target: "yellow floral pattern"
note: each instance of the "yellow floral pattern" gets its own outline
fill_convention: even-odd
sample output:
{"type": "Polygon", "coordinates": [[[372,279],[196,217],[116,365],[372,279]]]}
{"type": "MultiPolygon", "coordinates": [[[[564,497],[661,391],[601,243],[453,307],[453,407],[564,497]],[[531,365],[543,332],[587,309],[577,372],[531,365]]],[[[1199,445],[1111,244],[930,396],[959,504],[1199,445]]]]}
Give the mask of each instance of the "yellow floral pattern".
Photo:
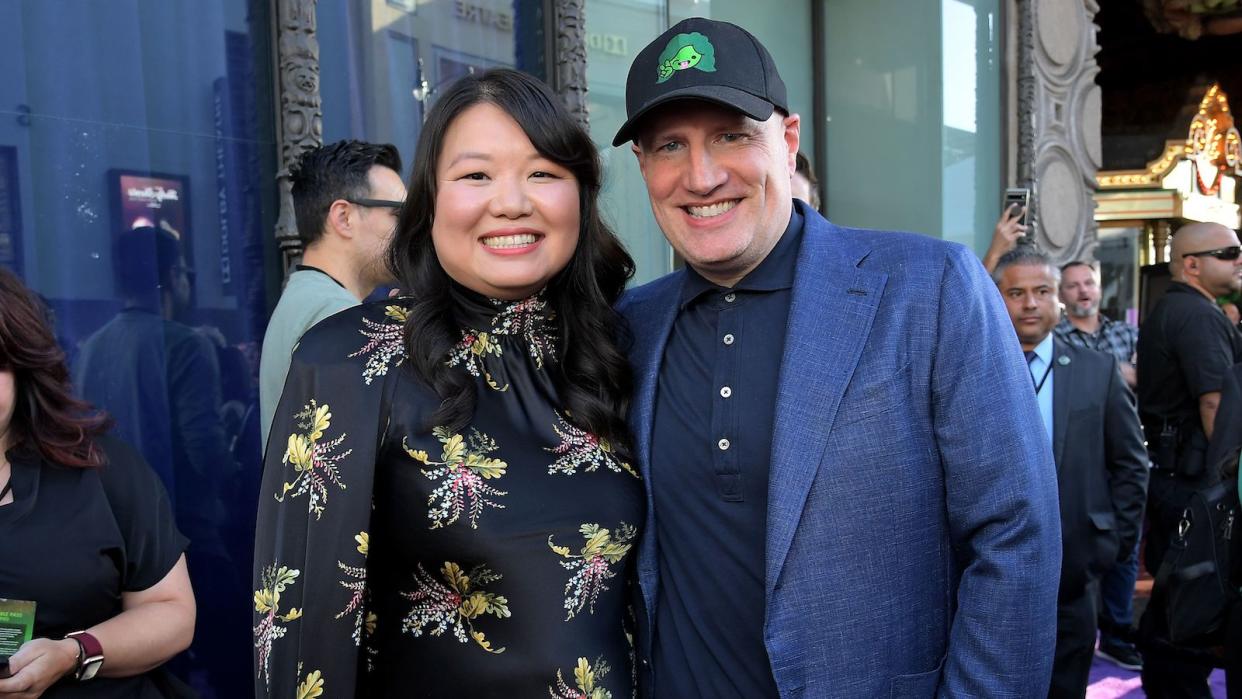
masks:
{"type": "MultiPolygon", "coordinates": [[[[338,583],[350,593],[350,598],[344,609],[334,617],[340,619],[350,614],[354,614],[355,626],[352,636],[355,645],[361,645],[364,619],[364,599],[366,595],[366,572],[365,563],[361,566],[352,566],[338,560],[337,565],[346,577],[338,583]]],[[[365,560],[369,550],[369,534],[363,530],[353,538],[358,544],[356,549],[365,560]]]]}
{"type": "Polygon", "coordinates": [[[281,492],[275,495],[277,502],[284,502],[286,497],[295,498],[307,494],[309,511],[319,519],[322,515],[328,499],[328,485],[332,484],[343,491],[346,487],[340,476],[339,462],[352,453],[352,448],[340,453],[334,453],[347,437],[344,433],[334,439],[324,441],[324,435],[331,425],[332,414],[327,403],[320,405],[313,398],[304,408],[293,416],[300,433],[294,433],[289,436],[283,463],[292,466],[296,475],[292,480],[283,484],[281,492]]]}
{"type": "Polygon", "coordinates": [[[260,615],[258,624],[254,630],[255,642],[260,667],[266,681],[270,686],[270,672],[269,663],[273,642],[286,634],[287,626],[281,626],[302,617],[302,610],[294,608],[284,614],[280,614],[280,598],[282,593],[295,582],[300,574],[299,570],[273,565],[264,568],[261,574],[261,589],[254,591],[254,608],[260,615]]]}
{"type": "Polygon", "coordinates": [[[435,427],[432,434],[443,444],[440,460],[435,462],[425,450],[411,449],[405,440],[402,447],[411,458],[431,468],[423,470],[424,475],[433,482],[440,482],[428,497],[429,515],[432,530],[458,522],[463,513],[467,515],[471,528],[477,529],[479,516],[485,507],[504,509],[504,505],[488,498],[499,498],[508,494],[485,482],[503,477],[508,467],[505,461],[487,456],[498,448],[494,440],[473,428],[468,440],[444,427],[435,427]]]}
{"type": "Polygon", "coordinates": [[[552,427],[561,441],[557,446],[544,449],[557,457],[548,468],[548,474],[557,474],[572,475],[580,468],[585,472],[593,472],[602,466],[618,473],[627,473],[635,478],[641,478],[630,464],[620,460],[614,452],[608,442],[572,424],[559,411],[553,411],[558,423],[552,427]]]}
{"type": "Polygon", "coordinates": [[[503,392],[508,390],[510,384],[500,385],[492,376],[486,366],[488,357],[500,358],[504,351],[497,338],[503,336],[515,336],[525,341],[531,359],[537,369],[542,369],[546,361],[556,360],[555,314],[548,310],[546,302],[540,294],[517,302],[490,299],[490,303],[497,308],[497,313],[491,317],[489,330],[466,329],[462,331],[461,339],[450,352],[446,364],[451,367],[460,366],[473,376],[483,378],[489,387],[497,391],[503,392]]]}
{"type": "Polygon", "coordinates": [[[549,535],[548,544],[552,551],[566,560],[559,561],[561,566],[572,573],[564,589],[565,596],[564,607],[567,612],[566,622],[586,608],[593,614],[595,602],[601,592],[609,589],[604,582],[616,576],[613,566],[623,560],[630,549],[637,532],[636,528],[623,522],[617,528],[615,533],[594,523],[582,524],[578,530],[584,539],[584,544],[575,555],[568,546],[557,546],[549,535]]]}
{"type": "Polygon", "coordinates": [[[364,346],[347,356],[351,358],[366,356],[363,376],[365,384],[369,385],[377,378],[386,376],[391,366],[398,366],[405,359],[404,336],[404,326],[408,319],[408,310],[398,305],[386,305],[385,310],[386,321],[377,322],[365,317],[361,320],[364,327],[358,332],[368,339],[364,346]]]}
{"type": "Polygon", "coordinates": [[[552,699],[612,699],[612,693],[601,685],[597,684],[610,672],[610,667],[602,658],[597,658],[593,666],[586,657],[579,657],[574,672],[575,687],[568,686],[559,668],[556,673],[556,686],[547,688],[552,699]]]}
{"type": "Polygon", "coordinates": [[[440,570],[441,580],[434,579],[419,562],[415,575],[417,588],[401,595],[415,603],[402,622],[402,630],[418,637],[425,633],[438,637],[450,628],[459,642],[465,643],[470,638],[485,651],[495,654],[504,653],[505,647],[493,648],[483,632],[476,630],[474,622],[487,614],[503,619],[511,616],[506,597],[482,589],[487,585],[500,580],[503,576],[484,566],[477,566],[466,574],[456,562],[446,562],[440,570]]]}
{"type": "MultiPolygon", "coordinates": [[[[314,699],[323,695],[324,689],[324,680],[320,670],[314,670],[308,674],[304,680],[298,685],[296,699],[314,699]]],[[[298,663],[298,675],[301,676],[302,668],[302,664],[298,663]]]]}
{"type": "Polygon", "coordinates": [[[446,363],[449,367],[462,366],[472,376],[484,378],[488,386],[494,390],[501,392],[508,391],[509,385],[500,386],[487,370],[483,361],[488,356],[501,357],[503,350],[493,335],[486,332],[463,331],[463,337],[452,350],[446,363]]]}

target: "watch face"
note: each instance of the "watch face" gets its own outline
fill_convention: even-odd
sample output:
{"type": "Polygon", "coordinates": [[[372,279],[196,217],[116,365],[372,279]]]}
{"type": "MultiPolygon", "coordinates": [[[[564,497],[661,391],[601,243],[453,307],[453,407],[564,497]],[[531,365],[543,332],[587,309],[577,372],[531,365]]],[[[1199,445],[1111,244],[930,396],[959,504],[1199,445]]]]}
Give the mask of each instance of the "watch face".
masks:
{"type": "Polygon", "coordinates": [[[79,674],[78,679],[82,681],[93,679],[103,664],[104,658],[101,656],[95,656],[84,660],[82,668],[79,674]]]}

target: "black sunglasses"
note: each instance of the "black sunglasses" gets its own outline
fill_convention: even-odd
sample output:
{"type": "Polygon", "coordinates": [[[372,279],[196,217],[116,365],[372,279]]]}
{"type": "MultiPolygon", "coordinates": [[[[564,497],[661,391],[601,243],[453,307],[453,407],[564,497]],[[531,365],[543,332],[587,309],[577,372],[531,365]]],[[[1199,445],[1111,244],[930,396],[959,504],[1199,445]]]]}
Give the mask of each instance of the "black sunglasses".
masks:
{"type": "Polygon", "coordinates": [[[352,198],[345,198],[344,200],[355,205],[372,208],[390,208],[395,210],[399,210],[403,206],[403,202],[391,200],[363,198],[356,199],[352,198]]]}
{"type": "Polygon", "coordinates": [[[1225,261],[1236,261],[1242,254],[1242,246],[1236,245],[1212,250],[1184,253],[1182,258],[1190,256],[1208,256],[1225,261]]]}

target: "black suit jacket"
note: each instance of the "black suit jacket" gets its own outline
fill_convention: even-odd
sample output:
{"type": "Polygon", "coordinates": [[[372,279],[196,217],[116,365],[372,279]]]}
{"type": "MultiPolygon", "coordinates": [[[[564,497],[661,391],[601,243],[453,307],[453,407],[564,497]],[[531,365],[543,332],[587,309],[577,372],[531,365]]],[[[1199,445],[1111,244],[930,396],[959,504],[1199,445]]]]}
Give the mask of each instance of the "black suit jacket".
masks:
{"type": "Polygon", "coordinates": [[[1054,339],[1053,410],[1053,449],[1058,478],[1061,512],[1063,556],[1061,583],[1061,597],[1075,596],[1092,580],[1131,555],[1140,532],[1148,479],[1147,454],[1134,396],[1121,377],[1115,357],[1091,350],[1073,347],[1058,339],[1054,339]]]}

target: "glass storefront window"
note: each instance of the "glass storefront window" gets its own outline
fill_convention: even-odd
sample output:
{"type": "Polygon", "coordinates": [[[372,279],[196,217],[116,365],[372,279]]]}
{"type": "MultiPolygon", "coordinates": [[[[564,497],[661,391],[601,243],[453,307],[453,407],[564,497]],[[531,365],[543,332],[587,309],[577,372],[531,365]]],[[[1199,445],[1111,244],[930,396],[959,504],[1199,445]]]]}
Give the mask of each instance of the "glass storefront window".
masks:
{"type": "Polygon", "coordinates": [[[199,607],[194,646],[169,665],[203,697],[243,697],[251,694],[250,583],[254,515],[260,465],[257,413],[257,351],[266,324],[268,292],[280,283],[271,238],[276,210],[270,7],[266,1],[242,0],[196,3],[137,0],[104,3],[75,0],[30,0],[0,3],[0,51],[6,69],[0,92],[0,260],[45,300],[81,395],[113,415],[115,434],[138,449],[162,479],[171,497],[179,530],[191,540],[187,559],[199,607]]]}
{"type": "Polygon", "coordinates": [[[634,285],[649,281],[673,270],[674,257],[652,215],[646,189],[629,145],[613,148],[610,141],[625,119],[625,81],[633,58],[648,43],[674,23],[696,15],[735,23],[753,33],[772,53],[787,87],[791,109],[802,116],[801,150],[809,156],[814,152],[811,106],[813,102],[810,0],[798,0],[759,4],[737,0],[588,0],[586,7],[588,95],[591,133],[605,163],[606,179],[602,209],[638,264],[634,285]]]}
{"type": "Polygon", "coordinates": [[[829,0],[825,1],[827,134],[827,211],[836,223],[861,227],[917,231],[960,242],[982,253],[986,248],[1000,210],[1001,178],[1000,63],[999,0],[942,0],[936,3],[910,3],[899,0],[829,0]]]}
{"type": "Polygon", "coordinates": [[[473,71],[508,66],[545,78],[543,2],[502,2],[498,0],[458,0],[435,2],[424,0],[321,0],[317,5],[317,31],[321,63],[320,80],[325,144],[349,138],[397,145],[408,175],[426,109],[433,103],[438,92],[459,77],[473,71]]]}

